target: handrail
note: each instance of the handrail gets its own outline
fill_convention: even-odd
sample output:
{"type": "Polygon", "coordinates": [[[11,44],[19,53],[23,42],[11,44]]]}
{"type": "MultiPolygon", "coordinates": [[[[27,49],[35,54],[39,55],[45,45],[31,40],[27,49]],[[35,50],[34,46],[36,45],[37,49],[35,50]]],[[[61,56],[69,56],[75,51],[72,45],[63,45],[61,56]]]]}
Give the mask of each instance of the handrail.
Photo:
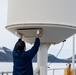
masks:
{"type": "Polygon", "coordinates": [[[9,75],[11,73],[11,75],[12,75],[13,72],[4,72],[0,72],[0,75],[9,75]]]}
{"type": "Polygon", "coordinates": [[[66,68],[56,68],[52,69],[48,68],[48,70],[62,70],[66,68]]]}
{"type": "MultiPolygon", "coordinates": [[[[54,73],[50,75],[55,75],[55,71],[58,70],[64,70],[64,68],[57,68],[51,69],[49,68],[46,70],[51,71],[54,73]]],[[[9,71],[11,72],[0,72],[0,75],[7,75],[11,74],[12,75],[13,72],[9,71]]]]}
{"type": "Polygon", "coordinates": [[[64,70],[66,68],[56,68],[52,69],[46,69],[49,71],[51,70],[52,72],[52,74],[50,75],[55,75],[55,72],[58,70],[64,70]]]}

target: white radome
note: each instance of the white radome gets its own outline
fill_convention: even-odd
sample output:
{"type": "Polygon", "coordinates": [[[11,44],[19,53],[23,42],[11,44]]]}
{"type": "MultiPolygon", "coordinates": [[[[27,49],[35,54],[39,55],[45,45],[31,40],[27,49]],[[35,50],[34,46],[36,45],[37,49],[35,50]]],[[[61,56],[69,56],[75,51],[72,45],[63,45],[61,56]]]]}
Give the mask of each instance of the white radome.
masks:
{"type": "Polygon", "coordinates": [[[27,30],[33,28],[35,29],[36,28],[41,28],[43,31],[43,33],[41,37],[41,42],[44,43],[53,43],[53,44],[62,42],[63,41],[71,36],[76,33],[76,8],[75,10],[76,5],[76,1],[74,0],[68,0],[70,1],[66,0],[8,0],[8,17],[7,24],[6,28],[11,32],[12,32],[14,35],[16,30],[17,31],[21,32],[24,36],[26,38],[24,38],[27,42],[32,43],[33,43],[36,36],[36,32],[38,31],[34,30],[27,30]]]}

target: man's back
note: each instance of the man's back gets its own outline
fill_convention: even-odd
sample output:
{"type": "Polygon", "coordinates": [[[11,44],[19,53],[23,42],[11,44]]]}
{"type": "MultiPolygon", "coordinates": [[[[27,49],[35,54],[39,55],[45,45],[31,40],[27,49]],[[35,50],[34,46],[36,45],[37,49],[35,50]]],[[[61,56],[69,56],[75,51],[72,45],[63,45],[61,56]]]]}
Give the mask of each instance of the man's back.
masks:
{"type": "Polygon", "coordinates": [[[14,56],[14,73],[13,71],[14,74],[12,75],[33,75],[32,60],[31,59],[30,60],[26,51],[25,54],[26,54],[25,59],[23,56],[24,52],[22,51],[23,52],[19,51],[19,55],[18,56],[14,56]]]}
{"type": "MultiPolygon", "coordinates": [[[[40,45],[40,41],[38,37],[37,39],[36,37],[34,45],[31,49],[27,51],[21,50],[17,50],[17,48],[14,48],[13,55],[13,59],[14,65],[13,70],[14,68],[13,72],[13,75],[33,75],[32,61],[33,56],[34,57],[38,50],[40,45]]],[[[19,41],[17,43],[23,40],[19,39],[19,41]]]]}

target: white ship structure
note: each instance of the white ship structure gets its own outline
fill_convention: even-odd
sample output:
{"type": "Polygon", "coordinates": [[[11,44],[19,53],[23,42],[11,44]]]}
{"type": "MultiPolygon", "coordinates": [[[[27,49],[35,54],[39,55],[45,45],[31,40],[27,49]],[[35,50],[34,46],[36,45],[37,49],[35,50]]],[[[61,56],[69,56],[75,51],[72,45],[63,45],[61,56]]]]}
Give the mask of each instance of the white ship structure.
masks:
{"type": "MultiPolygon", "coordinates": [[[[36,36],[36,34],[37,30],[41,30],[42,28],[42,32],[40,40],[41,40],[41,44],[40,49],[38,53],[37,60],[37,69],[35,71],[35,75],[37,74],[40,75],[47,75],[47,56],[48,48],[49,48],[51,44],[56,44],[61,42],[65,40],[76,33],[76,1],[74,0],[8,0],[8,13],[7,24],[6,28],[15,35],[16,30],[17,31],[23,34],[24,36],[24,40],[28,42],[29,43],[33,43],[36,36]]],[[[75,45],[75,39],[74,37],[73,44],[73,55],[74,55],[75,45]]],[[[74,56],[73,57],[73,69],[74,67],[74,56]]]]}

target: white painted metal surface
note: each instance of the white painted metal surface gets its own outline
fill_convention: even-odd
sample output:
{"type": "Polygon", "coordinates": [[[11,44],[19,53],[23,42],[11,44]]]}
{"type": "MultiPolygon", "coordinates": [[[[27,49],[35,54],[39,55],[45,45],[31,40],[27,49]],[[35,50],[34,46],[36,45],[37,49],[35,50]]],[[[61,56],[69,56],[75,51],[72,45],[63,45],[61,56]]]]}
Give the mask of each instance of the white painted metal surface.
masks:
{"type": "MultiPolygon", "coordinates": [[[[72,68],[75,70],[75,35],[73,35],[73,50],[72,61],[72,68]]],[[[75,71],[74,71],[74,75],[75,75],[75,71]]]]}
{"type": "Polygon", "coordinates": [[[75,26],[76,24],[76,7],[75,9],[76,5],[76,0],[8,0],[8,25],[16,24],[29,23],[46,23],[57,24],[61,24],[71,26],[75,26]]]}
{"type": "MultiPolygon", "coordinates": [[[[45,68],[44,69],[45,75],[47,75],[47,67],[48,55],[47,56],[48,52],[48,49],[50,45],[51,44],[41,44],[40,49],[38,52],[37,61],[37,66],[39,69],[39,71],[41,66],[45,68]]],[[[42,69],[42,71],[43,71],[43,70],[42,69]]],[[[41,74],[40,73],[40,75],[41,75],[41,74]]]]}
{"type": "Polygon", "coordinates": [[[40,75],[46,75],[46,72],[44,66],[41,66],[40,69],[40,75]]]}
{"type": "Polygon", "coordinates": [[[35,35],[36,31],[34,29],[33,31],[29,30],[25,31],[27,30],[18,30],[19,29],[24,29],[27,28],[25,29],[32,28],[42,28],[43,32],[42,33],[42,37],[39,39],[41,39],[41,43],[53,43],[53,44],[61,42],[68,38],[72,35],[76,33],[76,31],[74,27],[66,26],[62,25],[64,26],[60,25],[62,26],[58,25],[53,24],[55,25],[51,24],[46,23],[48,24],[45,24],[41,23],[43,24],[35,23],[26,23],[28,24],[20,25],[8,25],[6,28],[14,34],[15,34],[15,30],[16,32],[17,30],[21,33],[23,34],[25,38],[24,38],[27,42],[32,43],[34,42],[35,37],[27,37],[30,36],[37,36],[35,35]],[[34,33],[34,31],[35,31],[35,32],[34,33]]]}
{"type": "MultiPolygon", "coordinates": [[[[66,0],[8,0],[8,17],[7,24],[8,26],[6,28],[13,33],[15,33],[14,31],[18,30],[16,29],[29,28],[42,28],[43,30],[43,34],[41,38],[41,42],[44,43],[58,43],[66,39],[72,35],[76,33],[76,8],[75,10],[76,4],[75,5],[76,1],[74,0],[68,0],[70,1],[66,0]]],[[[30,43],[32,43],[33,42],[35,38],[26,38],[26,41],[30,43]]],[[[24,37],[28,36],[25,34],[25,31],[19,31],[21,32],[26,36],[24,37]]],[[[28,32],[29,36],[31,34],[33,35],[32,31],[30,34],[28,32]]]]}

